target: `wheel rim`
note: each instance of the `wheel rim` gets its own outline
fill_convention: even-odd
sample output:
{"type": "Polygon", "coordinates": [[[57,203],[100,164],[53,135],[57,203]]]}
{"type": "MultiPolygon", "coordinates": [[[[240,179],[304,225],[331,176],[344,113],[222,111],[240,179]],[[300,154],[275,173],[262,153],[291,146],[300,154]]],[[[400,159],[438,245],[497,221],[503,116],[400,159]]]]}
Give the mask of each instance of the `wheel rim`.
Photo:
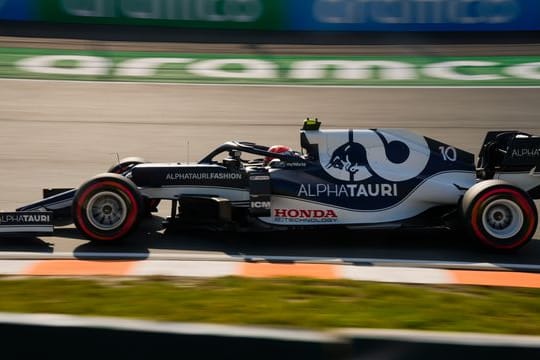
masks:
{"type": "Polygon", "coordinates": [[[108,191],[106,192],[100,192],[92,196],[87,203],[86,212],[87,218],[91,225],[100,230],[105,231],[113,230],[121,226],[127,216],[127,206],[123,197],[116,193],[108,191]]]}
{"type": "Polygon", "coordinates": [[[524,223],[524,218],[523,213],[519,205],[512,201],[507,199],[498,199],[489,203],[485,208],[482,215],[482,223],[485,230],[488,234],[496,238],[505,239],[511,238],[520,232],[524,223]]]}

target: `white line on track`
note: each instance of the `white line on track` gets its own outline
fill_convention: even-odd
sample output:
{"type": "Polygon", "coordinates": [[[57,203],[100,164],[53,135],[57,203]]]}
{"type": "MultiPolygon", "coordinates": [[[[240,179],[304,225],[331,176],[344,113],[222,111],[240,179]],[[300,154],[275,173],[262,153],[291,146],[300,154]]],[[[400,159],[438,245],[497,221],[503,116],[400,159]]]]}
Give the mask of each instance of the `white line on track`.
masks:
{"type": "Polygon", "coordinates": [[[206,87],[258,87],[281,88],[318,88],[341,89],[540,89],[540,86],[481,86],[477,85],[463,86],[458,85],[454,86],[450,85],[446,86],[404,85],[393,85],[389,86],[373,85],[313,85],[291,84],[254,84],[232,83],[206,83],[172,82],[144,81],[128,81],[84,80],[65,80],[43,79],[0,78],[0,81],[39,82],[47,81],[52,82],[86,84],[108,84],[129,85],[133,84],[140,85],[184,86],[206,87]]]}

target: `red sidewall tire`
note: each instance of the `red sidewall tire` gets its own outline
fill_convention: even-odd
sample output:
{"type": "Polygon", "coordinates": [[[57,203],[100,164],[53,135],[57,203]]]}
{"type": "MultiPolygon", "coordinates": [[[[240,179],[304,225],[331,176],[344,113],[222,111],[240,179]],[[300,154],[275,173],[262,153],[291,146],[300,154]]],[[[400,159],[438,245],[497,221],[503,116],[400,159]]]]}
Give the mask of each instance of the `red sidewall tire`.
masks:
{"type": "Polygon", "coordinates": [[[474,187],[468,191],[472,191],[472,198],[469,193],[465,195],[466,202],[463,204],[465,221],[472,236],[485,246],[493,250],[506,251],[516,250],[526,244],[532,237],[536,230],[538,219],[536,207],[534,203],[527,193],[516,187],[499,182],[493,182],[493,186],[486,186],[475,193],[474,187]],[[484,211],[489,208],[490,204],[501,200],[510,202],[518,207],[521,212],[522,223],[517,233],[509,237],[496,237],[489,233],[484,225],[484,211]]]}
{"type": "Polygon", "coordinates": [[[105,174],[94,178],[81,186],[75,196],[72,211],[76,227],[86,236],[93,240],[104,241],[112,241],[120,239],[125,236],[137,225],[142,206],[141,197],[137,190],[135,185],[129,180],[121,176],[112,174],[105,174]],[[117,227],[107,230],[97,228],[88,217],[87,209],[90,200],[101,192],[109,192],[118,196],[119,201],[123,201],[123,205],[125,208],[125,217],[117,227]]]}

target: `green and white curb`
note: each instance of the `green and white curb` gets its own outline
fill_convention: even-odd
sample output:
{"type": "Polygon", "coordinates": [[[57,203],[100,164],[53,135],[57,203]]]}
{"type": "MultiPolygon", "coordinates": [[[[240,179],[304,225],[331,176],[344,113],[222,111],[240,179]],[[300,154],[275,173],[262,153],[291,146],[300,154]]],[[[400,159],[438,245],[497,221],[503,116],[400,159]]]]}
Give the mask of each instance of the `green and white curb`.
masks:
{"type": "Polygon", "coordinates": [[[379,86],[476,87],[493,86],[540,87],[540,56],[494,56],[472,57],[420,56],[296,56],[165,53],[159,52],[85,51],[42,49],[0,48],[0,77],[29,79],[134,82],[192,83],[207,84],[303,85],[356,86],[379,86]]]}

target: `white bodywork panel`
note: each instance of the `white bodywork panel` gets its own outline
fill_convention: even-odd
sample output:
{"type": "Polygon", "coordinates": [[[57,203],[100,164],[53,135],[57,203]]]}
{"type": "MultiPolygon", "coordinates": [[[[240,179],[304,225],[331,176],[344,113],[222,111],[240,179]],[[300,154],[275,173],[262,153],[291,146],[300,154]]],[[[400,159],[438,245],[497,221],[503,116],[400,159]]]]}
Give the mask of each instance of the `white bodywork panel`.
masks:
{"type": "Polygon", "coordinates": [[[277,196],[272,196],[272,217],[259,218],[264,222],[279,225],[294,224],[298,225],[323,224],[371,224],[398,221],[413,217],[435,206],[447,204],[449,205],[456,204],[458,199],[464,194],[465,190],[476,183],[475,173],[471,172],[449,172],[439,174],[427,179],[396,205],[383,209],[369,211],[353,210],[314,201],[310,201],[291,197],[277,196]],[[301,213],[301,210],[313,210],[309,212],[301,213]],[[461,188],[451,185],[456,184],[461,188]]]}

